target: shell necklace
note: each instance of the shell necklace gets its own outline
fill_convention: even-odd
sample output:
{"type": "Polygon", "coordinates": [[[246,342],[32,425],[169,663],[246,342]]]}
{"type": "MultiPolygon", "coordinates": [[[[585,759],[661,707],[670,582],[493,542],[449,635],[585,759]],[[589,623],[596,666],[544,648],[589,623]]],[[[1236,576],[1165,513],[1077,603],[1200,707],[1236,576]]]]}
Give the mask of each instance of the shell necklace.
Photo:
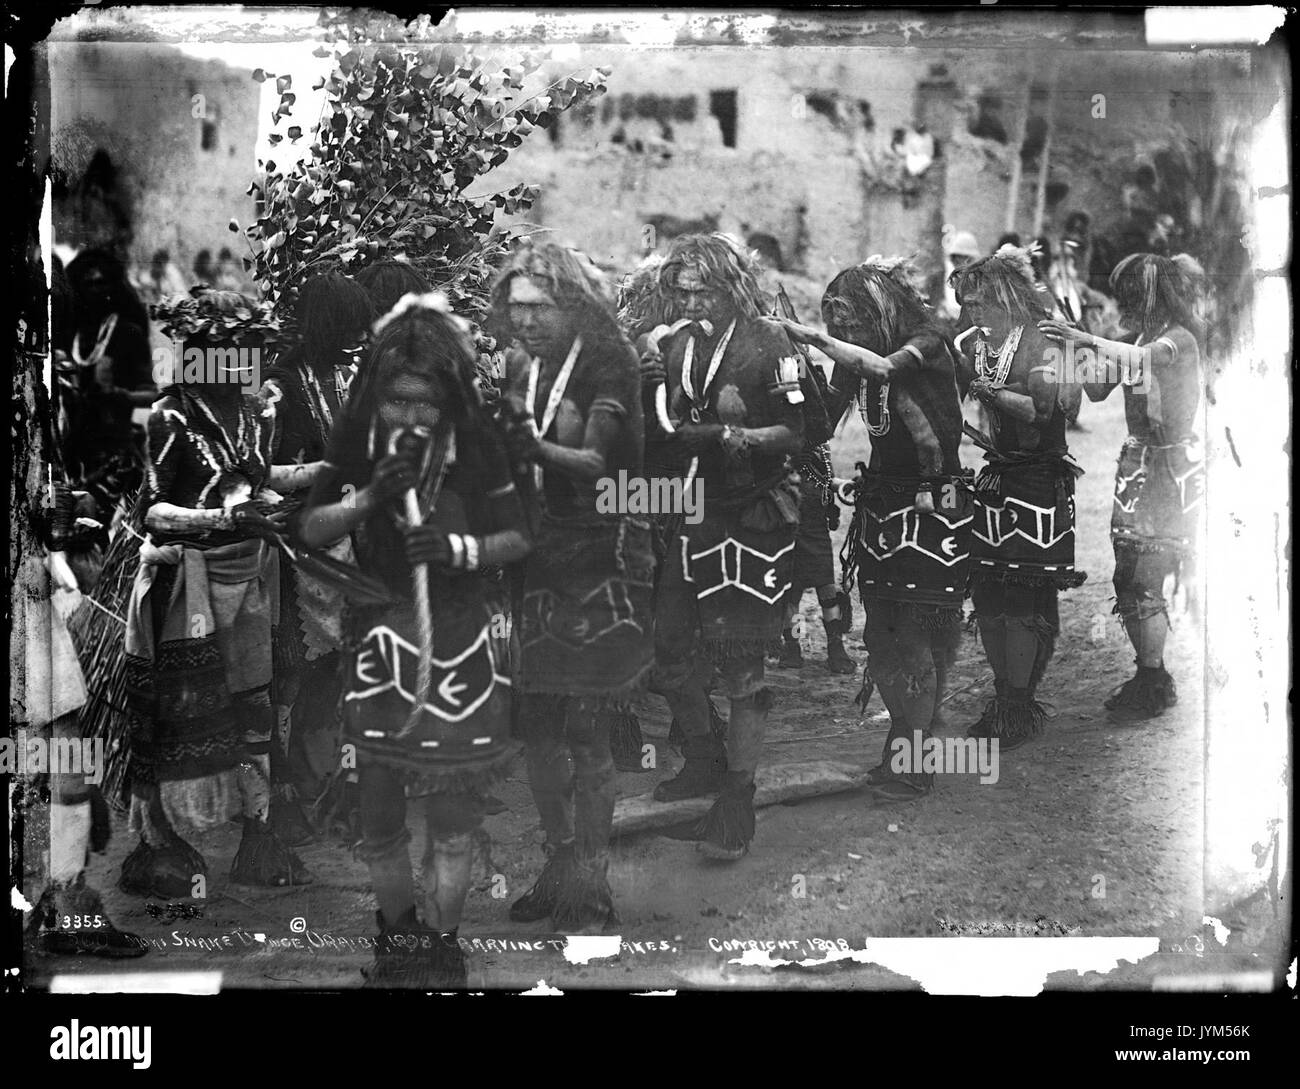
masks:
{"type": "Polygon", "coordinates": [[[982,334],[977,340],[975,348],[975,363],[977,376],[986,380],[990,380],[995,387],[1004,386],[1023,332],[1024,326],[1017,326],[1012,328],[1002,345],[996,352],[996,364],[990,367],[988,342],[982,334]]]}
{"type": "MultiPolygon", "coordinates": [[[[539,357],[533,357],[528,378],[527,395],[527,407],[529,419],[533,421],[539,438],[545,436],[553,424],[582,347],[582,336],[575,336],[568,354],[551,388],[541,420],[537,421],[536,404],[541,363],[539,357]]],[[[541,466],[534,466],[534,477],[540,488],[542,478],[541,466]]]]}
{"type": "Polygon", "coordinates": [[[686,346],[682,370],[682,388],[691,403],[690,413],[692,421],[698,423],[700,419],[700,408],[707,403],[708,393],[722,361],[737,324],[737,319],[733,319],[716,347],[707,370],[702,387],[697,397],[693,379],[695,336],[690,337],[686,346]]]}
{"type": "Polygon", "coordinates": [[[868,411],[863,389],[865,385],[865,380],[860,387],[857,399],[859,412],[870,435],[874,437],[883,437],[889,433],[891,425],[891,416],[888,404],[888,400],[890,389],[890,382],[881,383],[879,397],[879,424],[873,424],[868,411]]]}

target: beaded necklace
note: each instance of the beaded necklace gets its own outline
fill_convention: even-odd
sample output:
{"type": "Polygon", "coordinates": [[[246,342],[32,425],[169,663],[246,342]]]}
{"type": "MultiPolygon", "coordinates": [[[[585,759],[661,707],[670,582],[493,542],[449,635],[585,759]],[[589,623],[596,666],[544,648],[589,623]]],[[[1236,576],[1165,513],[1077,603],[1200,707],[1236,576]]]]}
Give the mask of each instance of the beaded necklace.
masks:
{"type": "Polygon", "coordinates": [[[881,383],[879,398],[879,423],[874,425],[871,420],[861,386],[857,398],[860,415],[870,435],[874,437],[883,437],[889,433],[891,425],[891,416],[888,404],[888,400],[890,389],[890,382],[881,383]]]}
{"type": "Polygon", "coordinates": [[[1016,326],[1011,330],[1006,339],[996,353],[996,365],[990,366],[988,357],[989,349],[985,336],[977,337],[975,349],[975,361],[976,373],[979,378],[991,381],[996,388],[1005,385],[1017,349],[1023,332],[1024,326],[1016,326]]]}

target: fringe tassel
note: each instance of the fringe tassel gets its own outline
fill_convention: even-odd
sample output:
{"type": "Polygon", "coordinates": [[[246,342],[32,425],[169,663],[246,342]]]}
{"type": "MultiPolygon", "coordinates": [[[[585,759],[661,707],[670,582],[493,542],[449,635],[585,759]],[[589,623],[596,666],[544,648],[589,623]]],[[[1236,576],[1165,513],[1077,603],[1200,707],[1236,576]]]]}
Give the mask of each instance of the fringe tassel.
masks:
{"type": "Polygon", "coordinates": [[[956,631],[962,623],[962,607],[946,607],[937,609],[909,604],[908,610],[918,627],[929,634],[944,634],[956,631]]]}
{"type": "Polygon", "coordinates": [[[755,785],[751,782],[739,788],[731,787],[724,789],[708,812],[695,827],[695,839],[712,843],[732,851],[748,847],[755,834],[756,820],[753,804],[755,785]]]}
{"type": "Polygon", "coordinates": [[[853,591],[859,572],[859,555],[857,543],[861,538],[865,516],[865,507],[857,506],[840,552],[841,570],[841,589],[847,593],[853,591]]]}
{"type": "Polygon", "coordinates": [[[1112,545],[1115,552],[1123,551],[1139,554],[1158,554],[1169,555],[1179,560],[1187,558],[1193,553],[1192,545],[1181,540],[1141,538],[1125,535],[1120,536],[1112,534],[1112,545]]]}
{"type": "MultiPolygon", "coordinates": [[[[511,746],[493,756],[465,764],[433,767],[422,765],[415,769],[403,764],[392,764],[402,770],[414,773],[420,793],[473,793],[492,787],[504,779],[509,772],[518,755],[517,747],[511,746]]],[[[387,762],[380,759],[376,762],[387,762]]]]}
{"type": "Polygon", "coordinates": [[[520,694],[524,701],[531,697],[548,697],[559,700],[568,699],[578,699],[595,711],[606,712],[614,710],[645,691],[654,666],[652,661],[632,679],[620,687],[593,692],[576,691],[571,687],[555,687],[545,684],[531,683],[527,691],[520,694]]]}
{"type": "Polygon", "coordinates": [[[268,823],[246,817],[244,824],[244,833],[231,870],[231,879],[237,883],[255,886],[274,887],[296,886],[310,884],[311,879],[304,865],[292,850],[279,840],[268,823]]]}
{"type": "Polygon", "coordinates": [[[768,638],[742,640],[738,639],[704,640],[699,648],[703,656],[714,665],[719,668],[735,658],[765,656],[771,642],[768,638]]]}
{"type": "Polygon", "coordinates": [[[991,736],[1007,742],[1020,742],[1039,736],[1043,731],[1047,718],[1046,709],[1035,700],[1007,700],[1000,700],[991,724],[991,736]]]}
{"type": "Polygon", "coordinates": [[[554,907],[550,914],[557,931],[568,932],[587,928],[597,924],[608,925],[617,921],[612,894],[607,877],[607,865],[605,861],[575,859],[573,867],[567,874],[567,880],[558,881],[556,885],[554,907]]]}
{"type": "Polygon", "coordinates": [[[970,587],[982,582],[1024,586],[1036,588],[1054,588],[1060,590],[1074,589],[1084,584],[1087,578],[1087,573],[1081,571],[1037,574],[1022,572],[978,570],[970,575],[970,587]]]}
{"type": "Polygon", "coordinates": [[[554,914],[556,907],[562,900],[569,901],[573,899],[572,889],[577,883],[577,862],[572,844],[559,847],[551,852],[536,880],[527,892],[510,907],[510,918],[517,922],[531,922],[546,918],[554,914]]]}
{"type": "Polygon", "coordinates": [[[861,685],[853,703],[858,707],[861,714],[865,715],[875,688],[875,683],[870,671],[869,665],[864,666],[861,685]]]}
{"type": "Polygon", "coordinates": [[[644,742],[638,716],[630,707],[624,705],[613,712],[610,728],[610,747],[616,766],[621,770],[641,771],[646,769],[642,767],[642,749],[644,742]]]}
{"type": "Polygon", "coordinates": [[[193,880],[195,876],[207,875],[208,867],[205,859],[193,846],[172,832],[164,845],[155,848],[142,840],[123,862],[119,885],[124,892],[141,896],[154,896],[165,899],[188,898],[193,894],[193,880]]]}

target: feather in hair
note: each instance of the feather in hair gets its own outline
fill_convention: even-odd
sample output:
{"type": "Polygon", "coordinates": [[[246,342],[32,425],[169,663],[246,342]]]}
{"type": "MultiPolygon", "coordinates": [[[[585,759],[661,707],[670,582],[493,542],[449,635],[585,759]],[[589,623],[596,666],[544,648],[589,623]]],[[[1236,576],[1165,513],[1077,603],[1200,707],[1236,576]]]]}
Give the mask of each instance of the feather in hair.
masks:
{"type": "Polygon", "coordinates": [[[411,310],[432,310],[452,318],[454,325],[468,333],[470,329],[468,322],[453,313],[447,296],[441,292],[428,292],[423,294],[409,293],[401,297],[389,312],[378,319],[373,326],[373,332],[376,337],[397,318],[411,310]]]}
{"type": "Polygon", "coordinates": [[[1007,242],[997,250],[994,256],[1009,265],[1026,278],[1032,281],[1034,277],[1032,257],[1037,251],[1037,244],[1033,243],[1028,247],[1018,247],[1007,242]]]}

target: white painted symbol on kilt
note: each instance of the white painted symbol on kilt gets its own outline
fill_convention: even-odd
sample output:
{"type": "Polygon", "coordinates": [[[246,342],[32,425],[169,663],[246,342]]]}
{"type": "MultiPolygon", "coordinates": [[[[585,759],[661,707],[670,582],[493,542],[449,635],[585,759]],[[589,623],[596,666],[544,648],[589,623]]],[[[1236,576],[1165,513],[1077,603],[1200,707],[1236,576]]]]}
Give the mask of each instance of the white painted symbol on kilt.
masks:
{"type": "Polygon", "coordinates": [[[1133,513],[1139,499],[1146,477],[1145,456],[1135,470],[1130,475],[1117,474],[1115,492],[1115,503],[1124,513],[1129,514],[1133,513]]]}
{"type": "Polygon", "coordinates": [[[871,531],[864,532],[863,544],[867,552],[878,561],[889,559],[905,549],[910,548],[946,566],[952,566],[968,558],[968,550],[960,546],[957,535],[953,532],[971,523],[974,516],[970,514],[951,520],[936,512],[918,512],[912,505],[900,509],[875,522],[879,529],[872,540],[871,531]]]}
{"type": "Polygon", "coordinates": [[[724,589],[734,588],[751,595],[769,604],[775,604],[790,588],[790,582],[777,586],[776,563],[794,549],[794,541],[770,555],[728,538],[701,553],[689,554],[683,538],[683,562],[685,578],[696,583],[697,598],[702,599],[724,589]]]}
{"type": "Polygon", "coordinates": [[[1204,497],[1204,489],[1205,479],[1202,465],[1198,464],[1193,465],[1182,475],[1175,474],[1174,478],[1179,490],[1180,501],[1184,512],[1188,512],[1200,504],[1204,497]]]}
{"type": "Polygon", "coordinates": [[[1043,548],[1049,548],[1074,532],[1072,500],[1067,503],[1066,529],[1056,533],[1056,508],[1039,507],[1009,496],[999,508],[980,503],[984,524],[982,528],[977,525],[973,530],[974,536],[995,548],[1011,538],[1018,536],[1043,548]]]}
{"type": "Polygon", "coordinates": [[[639,632],[642,628],[635,618],[635,610],[626,586],[621,580],[607,579],[580,600],[576,609],[565,605],[562,600],[549,590],[536,591],[526,595],[523,607],[525,616],[523,645],[528,645],[546,636],[574,646],[586,645],[603,638],[617,628],[626,625],[639,632]],[[605,619],[599,628],[592,621],[592,614],[605,619]]]}
{"type": "MultiPolygon", "coordinates": [[[[447,659],[432,658],[430,701],[423,704],[424,710],[445,721],[458,722],[468,717],[486,701],[497,684],[511,685],[510,679],[497,673],[491,651],[489,626],[485,625],[470,645],[455,657],[447,659]]],[[[370,630],[355,660],[354,673],[357,683],[366,687],[346,694],[345,699],[360,702],[393,689],[409,702],[415,702],[414,689],[417,683],[419,650],[385,625],[370,630]]]]}

